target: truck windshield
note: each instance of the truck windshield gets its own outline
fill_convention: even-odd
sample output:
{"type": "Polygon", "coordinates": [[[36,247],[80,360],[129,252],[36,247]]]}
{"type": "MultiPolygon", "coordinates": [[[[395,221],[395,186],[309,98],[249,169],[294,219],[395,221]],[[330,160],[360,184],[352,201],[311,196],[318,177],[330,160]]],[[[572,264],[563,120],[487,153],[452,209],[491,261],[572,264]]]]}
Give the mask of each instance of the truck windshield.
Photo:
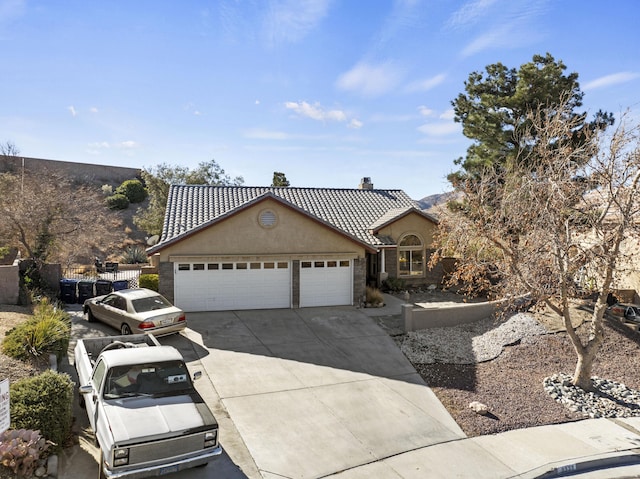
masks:
{"type": "Polygon", "coordinates": [[[171,303],[161,295],[157,295],[149,297],[132,300],[132,305],[135,311],[139,313],[147,312],[155,310],[167,308],[172,307],[171,303]]]}
{"type": "Polygon", "coordinates": [[[116,399],[135,396],[176,395],[188,393],[194,389],[185,363],[181,361],[168,361],[159,363],[119,366],[111,368],[107,375],[104,391],[104,399],[116,399]]]}

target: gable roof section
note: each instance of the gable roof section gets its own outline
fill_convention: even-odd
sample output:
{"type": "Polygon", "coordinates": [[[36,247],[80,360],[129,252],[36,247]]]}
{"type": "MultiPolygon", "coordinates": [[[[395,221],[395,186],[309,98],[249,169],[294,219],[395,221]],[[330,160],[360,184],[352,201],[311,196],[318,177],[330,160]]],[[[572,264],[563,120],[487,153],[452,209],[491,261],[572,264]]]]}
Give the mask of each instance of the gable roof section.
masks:
{"type": "Polygon", "coordinates": [[[419,209],[407,207],[403,208],[391,209],[389,211],[375,221],[370,227],[370,231],[375,235],[384,227],[395,222],[411,213],[415,213],[420,215],[437,225],[439,222],[437,218],[419,209]]]}
{"type": "Polygon", "coordinates": [[[162,235],[159,243],[147,251],[153,253],[172,243],[225,218],[260,200],[266,195],[282,202],[356,240],[371,246],[379,246],[388,244],[387,238],[377,238],[371,225],[383,224],[411,211],[421,212],[417,203],[401,190],[328,189],[322,188],[220,186],[198,185],[171,185],[169,192],[162,235]],[[380,223],[382,218],[389,219],[380,223]]]}

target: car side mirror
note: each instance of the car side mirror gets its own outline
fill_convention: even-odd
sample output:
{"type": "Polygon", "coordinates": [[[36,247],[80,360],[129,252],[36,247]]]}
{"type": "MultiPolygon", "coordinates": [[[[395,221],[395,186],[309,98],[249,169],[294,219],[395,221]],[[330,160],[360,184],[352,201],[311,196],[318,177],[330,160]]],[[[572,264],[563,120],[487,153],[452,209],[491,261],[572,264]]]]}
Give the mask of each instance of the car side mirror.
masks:
{"type": "Polygon", "coordinates": [[[195,381],[201,378],[202,376],[202,372],[200,371],[195,371],[193,375],[193,381],[195,381]]]}

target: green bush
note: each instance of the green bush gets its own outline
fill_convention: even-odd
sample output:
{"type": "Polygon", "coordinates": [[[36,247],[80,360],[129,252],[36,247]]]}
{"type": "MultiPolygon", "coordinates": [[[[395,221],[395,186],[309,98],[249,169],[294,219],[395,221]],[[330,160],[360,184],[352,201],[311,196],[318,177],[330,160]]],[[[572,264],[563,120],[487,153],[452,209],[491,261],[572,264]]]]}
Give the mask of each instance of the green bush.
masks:
{"type": "Polygon", "coordinates": [[[119,194],[115,194],[110,196],[105,199],[105,203],[108,208],[112,210],[122,210],[128,208],[129,204],[129,199],[125,195],[119,194]]]}
{"type": "Polygon", "coordinates": [[[8,331],[2,345],[2,352],[11,357],[22,360],[39,360],[48,359],[48,354],[54,353],[59,361],[66,355],[70,338],[71,323],[69,315],[63,310],[55,307],[45,299],[35,308],[33,317],[8,331]]]}
{"type": "Polygon", "coordinates": [[[405,282],[402,278],[389,277],[384,281],[384,285],[386,289],[393,292],[397,292],[401,291],[405,289],[405,282]]]}
{"type": "Polygon", "coordinates": [[[121,257],[121,262],[125,264],[138,264],[147,262],[147,254],[144,248],[138,245],[127,247],[125,251],[121,257]]]}
{"type": "Polygon", "coordinates": [[[139,278],[139,284],[141,288],[147,288],[155,291],[159,291],[159,274],[142,274],[139,278]]]}
{"type": "Polygon", "coordinates": [[[51,370],[47,370],[42,374],[32,377],[22,379],[10,385],[10,407],[11,427],[15,429],[28,429],[39,430],[44,437],[54,443],[57,450],[61,450],[70,435],[72,420],[73,383],[67,374],[61,374],[51,370]]]}
{"type": "Polygon", "coordinates": [[[116,194],[120,194],[126,196],[130,203],[139,203],[145,200],[148,194],[141,181],[137,180],[125,180],[115,191],[116,194]]]}

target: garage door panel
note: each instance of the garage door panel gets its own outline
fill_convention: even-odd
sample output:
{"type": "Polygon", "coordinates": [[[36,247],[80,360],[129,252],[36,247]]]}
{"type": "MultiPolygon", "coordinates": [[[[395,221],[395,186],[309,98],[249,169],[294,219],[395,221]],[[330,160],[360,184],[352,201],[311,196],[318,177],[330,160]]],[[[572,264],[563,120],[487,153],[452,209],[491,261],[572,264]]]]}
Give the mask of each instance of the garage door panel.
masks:
{"type": "Polygon", "coordinates": [[[311,261],[300,261],[300,307],[306,307],[344,305],[352,305],[352,290],[353,278],[351,261],[326,259],[311,261]]]}
{"type": "Polygon", "coordinates": [[[187,311],[210,311],[221,310],[289,308],[291,304],[290,297],[291,274],[288,263],[255,263],[251,264],[243,263],[224,263],[224,269],[222,264],[202,270],[184,269],[177,268],[175,272],[175,301],[177,306],[187,311]]]}

